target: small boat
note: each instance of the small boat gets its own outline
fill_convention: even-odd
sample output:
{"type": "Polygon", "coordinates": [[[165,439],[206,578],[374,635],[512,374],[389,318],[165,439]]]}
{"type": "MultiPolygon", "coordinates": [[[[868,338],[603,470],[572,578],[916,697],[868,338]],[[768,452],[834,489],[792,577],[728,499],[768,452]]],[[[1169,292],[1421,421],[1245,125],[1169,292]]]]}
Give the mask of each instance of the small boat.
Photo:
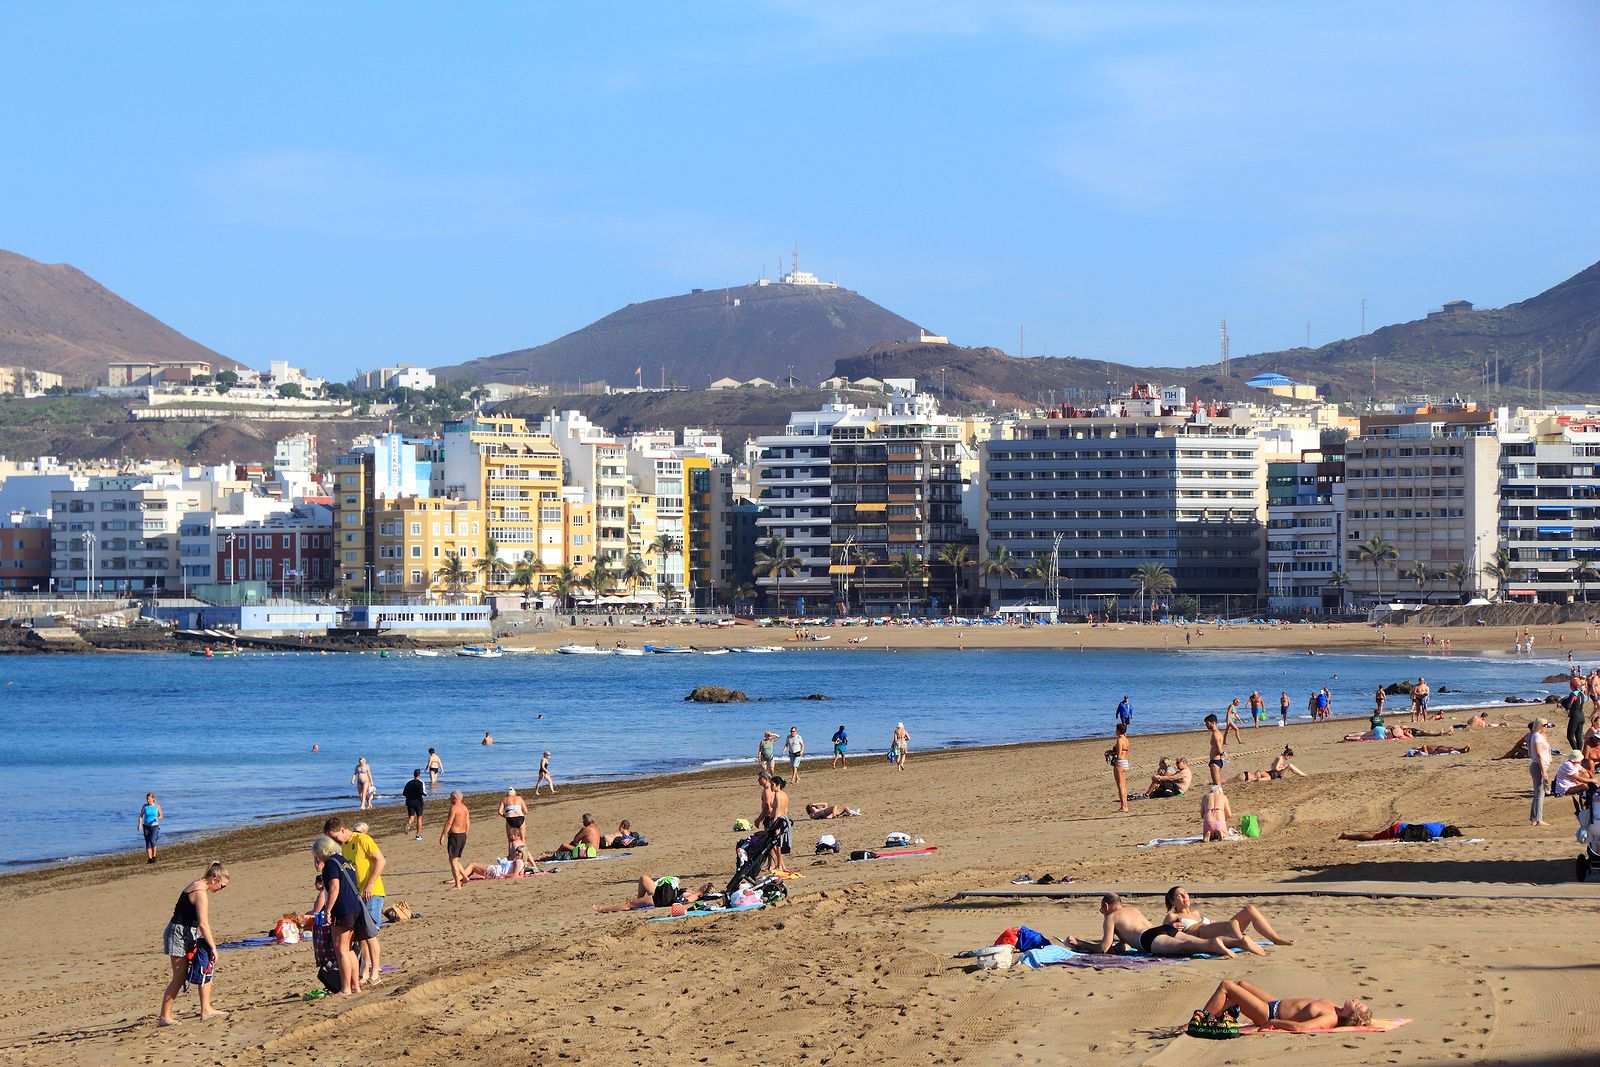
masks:
{"type": "Polygon", "coordinates": [[[599,648],[591,645],[568,644],[559,647],[555,650],[558,654],[571,655],[608,655],[611,650],[599,648]]]}
{"type": "Polygon", "coordinates": [[[428,649],[417,649],[412,654],[417,657],[433,658],[442,656],[444,653],[438,650],[428,649]]]}
{"type": "Polygon", "coordinates": [[[644,650],[625,647],[618,647],[611,650],[611,654],[617,656],[643,657],[646,654],[644,650]]]}
{"type": "Polygon", "coordinates": [[[499,647],[492,646],[469,646],[457,649],[455,655],[464,658],[478,658],[485,659],[502,657],[504,653],[499,647]]]}
{"type": "Polygon", "coordinates": [[[725,648],[705,649],[698,649],[699,654],[706,655],[721,655],[728,654],[731,649],[725,648]]]}
{"type": "Polygon", "coordinates": [[[656,654],[692,654],[694,649],[678,646],[666,646],[644,645],[644,651],[656,654]]]}
{"type": "Polygon", "coordinates": [[[731,649],[731,651],[748,654],[758,654],[777,653],[783,651],[781,648],[770,646],[742,646],[731,649]]]}
{"type": "Polygon", "coordinates": [[[201,649],[191,649],[188,654],[193,657],[206,658],[214,658],[237,657],[242,653],[238,648],[215,648],[208,647],[201,649]]]}

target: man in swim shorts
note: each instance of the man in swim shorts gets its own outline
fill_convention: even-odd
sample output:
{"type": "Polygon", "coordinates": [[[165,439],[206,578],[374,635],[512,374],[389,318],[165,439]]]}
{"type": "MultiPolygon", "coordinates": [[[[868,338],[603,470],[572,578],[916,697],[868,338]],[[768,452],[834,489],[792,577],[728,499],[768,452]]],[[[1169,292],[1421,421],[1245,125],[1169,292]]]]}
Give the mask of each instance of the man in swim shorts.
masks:
{"type": "Polygon", "coordinates": [[[801,760],[805,751],[805,745],[802,737],[798,733],[798,727],[793,725],[784,742],[784,750],[789,763],[791,781],[798,781],[800,774],[801,760]]]}
{"type": "Polygon", "coordinates": [[[1347,831],[1340,834],[1338,840],[1367,841],[1408,840],[1414,838],[1418,840],[1435,840],[1462,836],[1460,829],[1456,826],[1436,821],[1417,823],[1396,822],[1379,830],[1370,832],[1347,831]],[[1413,828],[1417,829],[1409,834],[1408,831],[1413,828]]]}
{"type": "Polygon", "coordinates": [[[1108,954],[1117,942],[1148,955],[1167,957],[1191,956],[1204,953],[1231,956],[1239,949],[1265,956],[1264,950],[1248,938],[1199,938],[1181,931],[1174,925],[1152,925],[1141,912],[1123,903],[1118,894],[1107,894],[1101,898],[1100,909],[1103,920],[1103,932],[1098,942],[1067,937],[1065,944],[1077,953],[1108,954]]]}
{"type": "Polygon", "coordinates": [[[834,755],[831,766],[835,769],[845,767],[846,759],[848,740],[844,724],[841,724],[832,738],[834,755]]]}
{"type": "Polygon", "coordinates": [[[437,791],[438,781],[443,770],[442,761],[434,749],[431,746],[428,750],[428,758],[426,762],[426,769],[428,773],[430,783],[428,789],[429,793],[437,791]]]}
{"type": "Polygon", "coordinates": [[[1248,981],[1224,979],[1197,1015],[1197,1021],[1211,1023],[1226,1012],[1236,1015],[1241,1012],[1258,1027],[1293,1032],[1320,1032],[1348,1026],[1369,1026],[1372,1020],[1370,1009],[1359,999],[1351,998],[1339,1005],[1331,1001],[1308,998],[1274,998],[1248,981]]]}
{"type": "Polygon", "coordinates": [[[1226,762],[1223,733],[1218,726],[1218,718],[1213,714],[1209,714],[1203,719],[1209,735],[1210,748],[1208,762],[1211,785],[1220,785],[1222,781],[1222,770],[1226,762]]]}
{"type": "Polygon", "coordinates": [[[421,779],[422,769],[415,769],[412,780],[406,783],[402,791],[405,801],[407,817],[406,829],[415,831],[415,840],[422,841],[422,827],[425,795],[427,791],[421,779]]]}
{"type": "Polygon", "coordinates": [[[462,862],[470,826],[470,812],[459,789],[450,793],[450,806],[438,842],[447,848],[447,855],[451,868],[454,888],[460,889],[467,881],[462,862]]]}

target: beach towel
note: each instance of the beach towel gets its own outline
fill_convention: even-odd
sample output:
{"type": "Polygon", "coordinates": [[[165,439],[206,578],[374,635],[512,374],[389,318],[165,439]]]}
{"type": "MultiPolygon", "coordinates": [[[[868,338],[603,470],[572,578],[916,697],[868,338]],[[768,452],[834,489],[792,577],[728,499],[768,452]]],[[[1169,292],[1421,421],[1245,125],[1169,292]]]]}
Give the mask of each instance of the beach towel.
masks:
{"type": "Polygon", "coordinates": [[[1452,844],[1476,844],[1487,843],[1486,839],[1476,838],[1441,838],[1423,841],[1413,841],[1391,840],[1364,842],[1357,843],[1357,847],[1379,847],[1399,845],[1411,845],[1420,843],[1429,845],[1452,844]]]}
{"type": "Polygon", "coordinates": [[[724,914],[732,912],[740,912],[759,909],[764,906],[764,901],[745,905],[706,909],[695,911],[691,910],[681,915],[666,915],[654,917],[647,920],[653,922],[667,921],[724,914]]]}
{"type": "Polygon", "coordinates": [[[1092,953],[1076,953],[1062,946],[1051,945],[1024,952],[1020,957],[1020,962],[1031,968],[1037,969],[1044,966],[1070,966],[1103,969],[1142,969],[1180,962],[1176,959],[1117,953],[1104,954],[1092,953]]]}
{"type": "Polygon", "coordinates": [[[882,851],[862,850],[857,852],[853,852],[850,858],[852,861],[863,860],[879,860],[932,855],[938,851],[937,845],[923,848],[910,850],[882,851]]]}
{"type": "MultiPolygon", "coordinates": [[[[1200,843],[1204,840],[1202,836],[1193,836],[1166,838],[1158,838],[1136,845],[1137,848],[1146,848],[1164,846],[1179,846],[1200,843]]],[[[1240,835],[1230,832],[1218,843],[1227,843],[1248,839],[1240,835]]]]}
{"type": "Polygon", "coordinates": [[[1380,1033],[1392,1031],[1410,1023],[1411,1019],[1403,1018],[1390,1020],[1374,1019],[1370,1024],[1363,1026],[1343,1026],[1327,1030],[1296,1033],[1275,1028],[1262,1028],[1248,1024],[1239,1027],[1240,1034],[1296,1036],[1322,1036],[1355,1033],[1380,1033]]]}
{"type": "Polygon", "coordinates": [[[218,950],[230,950],[274,946],[284,943],[269,935],[265,936],[246,938],[224,943],[218,946],[218,950]]]}
{"type": "Polygon", "coordinates": [[[620,858],[630,855],[630,850],[599,855],[589,858],[575,857],[568,859],[561,859],[543,860],[537,861],[544,864],[583,863],[589,863],[620,858]]]}

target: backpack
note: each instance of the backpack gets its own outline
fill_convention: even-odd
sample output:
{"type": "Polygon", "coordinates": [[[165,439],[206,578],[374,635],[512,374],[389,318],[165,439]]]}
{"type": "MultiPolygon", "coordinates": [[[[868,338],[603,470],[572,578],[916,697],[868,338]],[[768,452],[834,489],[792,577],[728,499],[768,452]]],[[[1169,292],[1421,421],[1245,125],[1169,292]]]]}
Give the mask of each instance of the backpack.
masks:
{"type": "Polygon", "coordinates": [[[210,983],[214,978],[215,958],[215,951],[209,943],[202,938],[196,940],[194,945],[187,954],[188,966],[185,978],[185,986],[192,984],[198,986],[210,983]]]}
{"type": "Polygon", "coordinates": [[[1239,828],[1241,833],[1248,838],[1259,838],[1262,833],[1259,817],[1255,815],[1242,815],[1239,828]]]}
{"type": "Polygon", "coordinates": [[[1432,836],[1427,827],[1421,824],[1412,823],[1402,826],[1397,836],[1398,840],[1405,842],[1427,842],[1432,840],[1432,836]]]}

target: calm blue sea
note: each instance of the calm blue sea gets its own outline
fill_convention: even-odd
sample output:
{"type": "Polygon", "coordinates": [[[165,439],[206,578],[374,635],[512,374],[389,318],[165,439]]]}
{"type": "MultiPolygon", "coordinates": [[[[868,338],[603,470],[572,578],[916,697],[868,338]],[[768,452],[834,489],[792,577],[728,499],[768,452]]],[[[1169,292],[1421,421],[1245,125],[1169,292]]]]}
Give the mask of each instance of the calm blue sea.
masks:
{"type": "Polygon", "coordinates": [[[557,782],[648,774],[752,759],[762,729],[799,728],[811,752],[826,759],[833,730],[845,723],[854,753],[883,752],[897,721],[906,722],[914,750],[1104,735],[1124,691],[1134,699],[1134,733],[1198,726],[1200,717],[1259,687],[1275,717],[1278,691],[1288,689],[1297,721],[1315,687],[1331,686],[1337,713],[1366,712],[1374,686],[1425,672],[1446,708],[1549,691],[1539,679],[1566,667],[1555,659],[1158,651],[827,651],[765,655],[602,657],[512,654],[498,660],[259,654],[213,660],[167,655],[17,657],[0,660],[0,712],[10,744],[8,788],[0,796],[0,865],[27,865],[142,847],[134,815],[148,789],[164,804],[166,839],[292,814],[348,808],[354,761],[367,757],[383,797],[391,802],[432,745],[446,764],[442,788],[531,790],[540,751],[550,749],[557,782]],[[765,702],[721,707],[684,703],[683,695],[700,683],[736,687],[765,702]],[[827,704],[797,699],[815,691],[836,698],[827,704]]]}

